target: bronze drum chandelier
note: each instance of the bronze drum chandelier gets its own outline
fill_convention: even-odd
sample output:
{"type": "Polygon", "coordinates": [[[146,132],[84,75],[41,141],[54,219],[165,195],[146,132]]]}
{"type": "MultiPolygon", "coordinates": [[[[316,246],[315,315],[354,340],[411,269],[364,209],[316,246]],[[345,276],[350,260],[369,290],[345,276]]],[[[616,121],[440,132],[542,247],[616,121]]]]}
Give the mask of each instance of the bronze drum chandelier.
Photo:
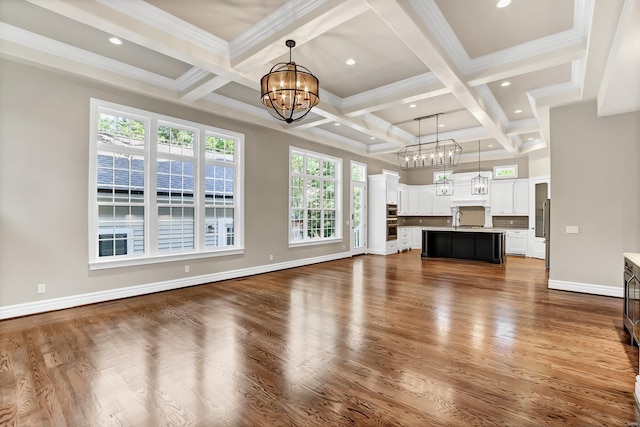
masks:
{"type": "Polygon", "coordinates": [[[296,45],[295,40],[287,40],[286,45],[289,49],[289,62],[276,64],[271,68],[270,72],[261,78],[261,100],[267,110],[275,118],[290,123],[303,119],[313,107],[319,103],[319,81],[307,68],[296,64],[291,59],[292,48],[296,45]]]}

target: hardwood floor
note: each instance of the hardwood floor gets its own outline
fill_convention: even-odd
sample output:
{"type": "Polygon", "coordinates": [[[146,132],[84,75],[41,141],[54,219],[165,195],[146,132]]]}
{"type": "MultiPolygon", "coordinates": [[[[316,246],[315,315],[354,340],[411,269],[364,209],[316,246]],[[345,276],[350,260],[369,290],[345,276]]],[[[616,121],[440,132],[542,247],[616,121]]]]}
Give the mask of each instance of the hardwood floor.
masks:
{"type": "Polygon", "coordinates": [[[640,420],[633,396],[639,349],[630,346],[622,325],[622,299],[548,290],[543,261],[510,256],[503,266],[469,261],[421,259],[417,251],[385,257],[364,256],[245,278],[0,322],[0,426],[158,426],[162,425],[241,426],[321,425],[490,426],[629,426],[640,420]]]}

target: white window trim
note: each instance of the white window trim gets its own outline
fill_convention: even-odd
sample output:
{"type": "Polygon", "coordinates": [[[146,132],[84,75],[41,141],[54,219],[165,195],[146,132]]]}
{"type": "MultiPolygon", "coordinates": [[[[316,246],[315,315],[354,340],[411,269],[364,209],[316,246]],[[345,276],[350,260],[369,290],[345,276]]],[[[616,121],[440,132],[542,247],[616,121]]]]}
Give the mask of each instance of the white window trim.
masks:
{"type": "MultiPolygon", "coordinates": [[[[134,108],[97,99],[90,98],[90,125],[89,174],[88,225],[89,231],[88,240],[89,270],[96,270],[159,263],[183,260],[244,254],[244,134],[134,108]],[[196,141],[204,141],[206,135],[213,134],[236,141],[234,149],[235,162],[234,167],[234,213],[235,217],[234,246],[228,248],[204,249],[204,227],[200,227],[200,220],[204,221],[204,203],[198,203],[194,210],[195,231],[194,242],[195,249],[189,251],[165,252],[157,252],[157,204],[155,200],[156,188],[157,154],[157,136],[155,131],[159,122],[197,130],[196,141]],[[144,122],[147,129],[152,130],[145,133],[145,183],[144,187],[145,197],[144,236],[145,254],[102,258],[98,256],[98,235],[99,231],[97,193],[97,120],[100,112],[111,112],[115,114],[125,114],[144,122]]],[[[194,157],[198,188],[194,188],[194,198],[198,194],[204,195],[204,184],[205,144],[198,143],[198,156],[194,157]]]]}
{"type": "Polygon", "coordinates": [[[496,180],[505,179],[514,179],[518,178],[518,166],[517,164],[515,165],[508,165],[494,166],[493,169],[493,174],[492,179],[496,180]],[[499,176],[497,172],[498,171],[502,169],[514,169],[515,173],[513,176],[499,176]]]}
{"type": "Polygon", "coordinates": [[[343,160],[340,158],[309,150],[290,146],[289,149],[288,164],[289,178],[288,182],[287,217],[287,231],[288,247],[290,248],[329,244],[343,242],[342,217],[342,200],[343,174],[343,160]],[[321,238],[297,240],[291,240],[291,196],[292,198],[291,186],[292,176],[291,159],[293,153],[299,153],[308,156],[316,157],[322,160],[330,160],[335,162],[336,166],[336,186],[335,188],[336,206],[335,210],[336,214],[335,223],[336,221],[335,236],[328,238],[321,238]]]}

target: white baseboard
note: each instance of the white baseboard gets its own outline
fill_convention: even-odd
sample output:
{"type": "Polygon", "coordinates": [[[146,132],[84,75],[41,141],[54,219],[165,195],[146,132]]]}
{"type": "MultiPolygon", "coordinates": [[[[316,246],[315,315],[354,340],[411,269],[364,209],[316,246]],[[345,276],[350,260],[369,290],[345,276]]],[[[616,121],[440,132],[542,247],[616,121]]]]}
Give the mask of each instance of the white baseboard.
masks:
{"type": "Polygon", "coordinates": [[[143,295],[158,292],[248,276],[308,265],[350,257],[350,252],[344,252],[323,256],[296,260],[210,274],[128,287],[50,299],[0,307],[0,320],[50,311],[65,309],[84,305],[143,295]]]}
{"type": "Polygon", "coordinates": [[[568,291],[591,294],[606,296],[618,297],[622,298],[624,291],[621,286],[619,287],[574,282],[554,280],[548,279],[548,288],[551,289],[568,291]]]}

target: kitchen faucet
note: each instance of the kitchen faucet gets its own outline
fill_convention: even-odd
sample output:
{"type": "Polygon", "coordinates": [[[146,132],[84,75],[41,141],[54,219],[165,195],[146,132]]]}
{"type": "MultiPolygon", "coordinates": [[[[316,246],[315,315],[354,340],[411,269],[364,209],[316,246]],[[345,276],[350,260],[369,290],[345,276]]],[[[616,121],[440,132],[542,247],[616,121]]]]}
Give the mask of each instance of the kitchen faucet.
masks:
{"type": "Polygon", "coordinates": [[[454,229],[457,229],[460,224],[462,213],[459,209],[458,211],[456,211],[454,219],[454,229]]]}

